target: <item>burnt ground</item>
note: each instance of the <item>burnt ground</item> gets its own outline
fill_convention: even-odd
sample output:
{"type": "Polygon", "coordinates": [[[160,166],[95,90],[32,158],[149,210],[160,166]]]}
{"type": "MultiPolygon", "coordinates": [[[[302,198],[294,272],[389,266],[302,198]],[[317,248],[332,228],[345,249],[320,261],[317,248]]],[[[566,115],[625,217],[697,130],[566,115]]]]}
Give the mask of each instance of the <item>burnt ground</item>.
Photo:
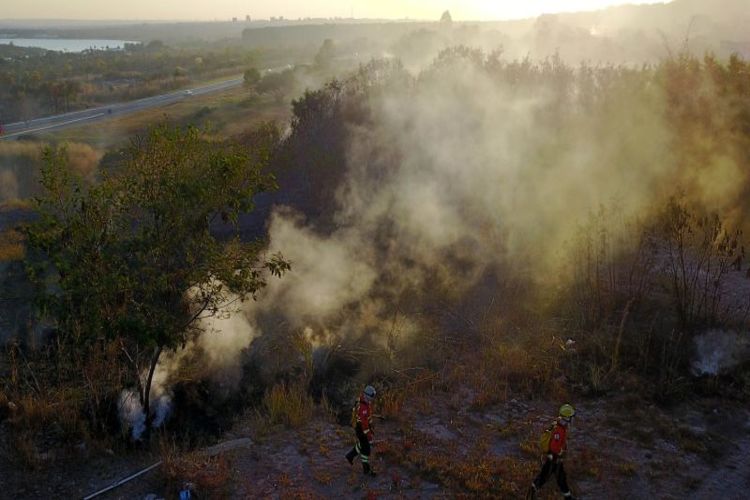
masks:
{"type": "MultiPolygon", "coordinates": [[[[376,478],[364,478],[358,463],[350,467],[343,456],[353,444],[351,429],[337,424],[334,417],[319,410],[306,426],[291,431],[278,426],[259,431],[257,418],[240,419],[221,441],[252,437],[252,445],[222,454],[227,469],[218,488],[195,492],[197,498],[444,498],[467,497],[522,498],[539,465],[536,441],[558,403],[514,400],[487,407],[476,407],[471,390],[438,393],[406,401],[397,415],[377,423],[376,448],[373,463],[379,474],[376,478]]],[[[574,401],[579,411],[571,433],[566,467],[575,492],[581,498],[742,499],[750,488],[750,410],[739,403],[706,399],[668,409],[642,403],[637,395],[621,394],[605,398],[574,401]]],[[[13,470],[3,464],[3,498],[80,498],[159,460],[158,456],[134,452],[118,457],[102,453],[76,465],[35,471],[13,470]]],[[[119,499],[144,498],[149,494],[175,499],[178,489],[158,469],[100,498],[119,499]]],[[[540,498],[558,498],[554,483],[545,486],[540,498]]]]}

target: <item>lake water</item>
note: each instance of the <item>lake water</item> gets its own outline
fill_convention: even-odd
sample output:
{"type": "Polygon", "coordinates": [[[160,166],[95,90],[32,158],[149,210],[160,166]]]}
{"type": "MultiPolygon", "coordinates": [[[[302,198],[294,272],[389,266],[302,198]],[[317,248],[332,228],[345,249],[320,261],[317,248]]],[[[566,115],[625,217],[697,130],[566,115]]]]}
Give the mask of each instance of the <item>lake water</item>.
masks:
{"type": "Polygon", "coordinates": [[[44,38],[36,39],[14,38],[0,38],[0,44],[13,44],[20,47],[35,47],[49,50],[67,52],[81,52],[85,50],[93,48],[100,49],[122,49],[126,43],[138,43],[119,40],[91,39],[62,39],[44,38]]]}

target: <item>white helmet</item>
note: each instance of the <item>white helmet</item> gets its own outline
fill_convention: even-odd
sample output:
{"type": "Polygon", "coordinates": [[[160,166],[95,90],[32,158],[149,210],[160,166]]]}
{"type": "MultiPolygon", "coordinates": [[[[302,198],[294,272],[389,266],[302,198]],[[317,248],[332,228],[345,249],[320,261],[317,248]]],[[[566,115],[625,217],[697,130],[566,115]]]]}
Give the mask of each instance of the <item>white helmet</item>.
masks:
{"type": "Polygon", "coordinates": [[[363,392],[365,399],[369,402],[373,401],[376,396],[376,391],[374,387],[370,385],[366,386],[363,392]]]}

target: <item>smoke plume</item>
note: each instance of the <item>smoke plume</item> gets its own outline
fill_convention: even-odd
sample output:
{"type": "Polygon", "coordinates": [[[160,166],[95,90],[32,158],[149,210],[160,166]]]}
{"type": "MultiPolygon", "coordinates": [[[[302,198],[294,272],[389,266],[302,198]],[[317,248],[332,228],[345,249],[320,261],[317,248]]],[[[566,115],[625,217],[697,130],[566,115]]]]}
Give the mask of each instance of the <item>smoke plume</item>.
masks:
{"type": "MultiPolygon", "coordinates": [[[[251,308],[250,304],[240,302],[236,296],[226,294],[224,307],[216,313],[199,319],[198,326],[201,331],[182,348],[175,351],[166,352],[161,356],[154,372],[150,394],[150,403],[153,414],[152,426],[157,429],[167,421],[173,409],[173,386],[181,381],[209,379],[213,381],[218,389],[223,389],[227,393],[235,391],[242,376],[242,355],[245,350],[260,333],[252,321],[252,317],[248,312],[251,308]]],[[[120,419],[124,427],[131,429],[133,439],[139,439],[145,429],[146,416],[137,393],[131,390],[124,390],[121,394],[118,406],[120,419]]],[[[142,383],[146,384],[147,374],[145,371],[142,375],[142,383]]]]}
{"type": "MultiPolygon", "coordinates": [[[[462,47],[444,51],[429,67],[414,75],[394,63],[374,63],[354,77],[309,98],[312,112],[339,107],[332,137],[347,137],[342,158],[331,152],[323,126],[314,142],[322,151],[305,151],[299,169],[312,168],[316,157],[325,156],[342,172],[331,200],[331,225],[287,207],[277,207],[268,221],[269,252],[282,252],[292,261],[292,272],[282,280],[270,282],[259,302],[215,325],[222,337],[207,333],[192,345],[217,363],[237,361],[236,354],[260,335],[261,317],[271,315],[282,328],[301,331],[309,339],[367,339],[383,347],[400,314],[405,339],[435,323],[436,317],[482,288],[492,294],[510,274],[520,276],[541,289],[564,285],[571,243],[590,214],[606,207],[622,221],[649,220],[679,190],[709,209],[725,210],[738,204],[742,191],[725,177],[744,171],[732,142],[719,134],[712,139],[683,131],[694,124],[675,124],[670,98],[655,69],[602,66],[573,68],[554,57],[539,62],[511,61],[462,47]]],[[[623,223],[605,235],[627,252],[630,244],[623,223]]],[[[171,367],[187,354],[181,352],[162,363],[156,384],[164,384],[171,367]]],[[[330,174],[318,169],[305,178],[330,174]]],[[[715,126],[725,118],[717,111],[715,126]]],[[[285,140],[295,141],[297,129],[285,140]]],[[[305,100],[295,105],[304,112],[305,100]]]]}
{"type": "Polygon", "coordinates": [[[693,372],[697,375],[719,375],[727,372],[748,358],[750,354],[750,339],[747,335],[732,331],[710,330],[694,338],[696,354],[693,364],[693,372]]]}
{"type": "Polygon", "coordinates": [[[269,231],[271,250],[290,254],[294,269],[290,277],[270,286],[267,296],[293,325],[325,322],[338,312],[385,318],[395,305],[382,303],[408,289],[425,296],[443,289],[459,296],[472,288],[480,278],[513,262],[532,263],[536,276],[554,275],[560,264],[562,249],[581,221],[601,204],[618,203],[624,217],[636,217],[650,210],[661,189],[675,173],[658,94],[645,93],[633,99],[617,89],[604,96],[606,109],[586,109],[582,103],[564,100],[581,84],[574,72],[555,60],[538,67],[508,66],[499,74],[478,52],[459,52],[445,55],[408,84],[377,93],[368,101],[371,117],[366,126],[350,125],[345,179],[336,194],[335,231],[318,234],[298,216],[282,208],[272,216],[269,231]],[[529,79],[526,85],[513,84],[506,79],[512,70],[529,79]]]}

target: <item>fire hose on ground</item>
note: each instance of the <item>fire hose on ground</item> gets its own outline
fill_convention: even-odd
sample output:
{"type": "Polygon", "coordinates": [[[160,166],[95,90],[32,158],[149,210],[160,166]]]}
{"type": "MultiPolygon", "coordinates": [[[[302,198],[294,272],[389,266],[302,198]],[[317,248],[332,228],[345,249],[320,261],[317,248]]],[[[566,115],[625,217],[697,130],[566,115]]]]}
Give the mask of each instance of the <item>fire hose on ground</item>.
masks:
{"type": "MultiPolygon", "coordinates": [[[[95,498],[147,473],[164,463],[160,460],[159,461],[125,478],[121,479],[110,485],[87,496],[83,497],[83,500],[89,500],[95,498]]],[[[247,448],[254,443],[248,438],[240,438],[215,445],[204,450],[203,453],[209,456],[214,456],[220,453],[241,448],[247,448]]]]}

